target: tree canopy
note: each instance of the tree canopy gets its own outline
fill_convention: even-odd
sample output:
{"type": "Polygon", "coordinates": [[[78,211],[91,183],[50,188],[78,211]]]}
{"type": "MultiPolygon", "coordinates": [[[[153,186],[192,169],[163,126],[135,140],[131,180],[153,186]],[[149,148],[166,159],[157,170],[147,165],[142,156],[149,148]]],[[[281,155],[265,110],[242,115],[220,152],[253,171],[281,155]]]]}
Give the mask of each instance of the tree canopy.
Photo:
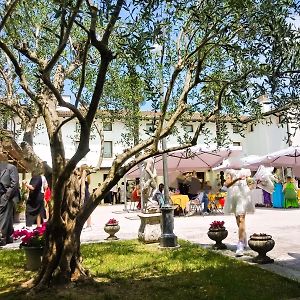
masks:
{"type": "Polygon", "coordinates": [[[54,275],[66,281],[77,275],[87,275],[80,263],[80,234],[83,224],[104,196],[129,169],[146,158],[163,152],[158,142],[174,131],[178,121],[196,112],[201,116],[197,129],[191,138],[182,138],[179,145],[166,150],[170,151],[195,145],[200,135],[205,133],[205,123],[214,118],[219,122],[230,116],[239,122],[242,114],[257,120],[262,119],[261,107],[257,100],[259,96],[266,95],[274,109],[285,115],[287,121],[292,117],[298,120],[299,108],[293,105],[298,97],[299,51],[298,23],[299,19],[299,7],[297,2],[286,0],[245,0],[179,0],[169,1],[153,0],[111,1],[55,0],[43,1],[1,0],[0,43],[0,73],[1,87],[0,107],[11,108],[21,119],[28,142],[32,144],[32,133],[38,116],[42,116],[46,126],[51,148],[53,172],[53,195],[54,203],[52,217],[48,225],[47,248],[43,260],[43,267],[35,280],[35,286],[40,287],[48,284],[54,275]],[[87,205],[83,207],[80,186],[85,179],[85,175],[76,173],[76,165],[88,152],[91,129],[96,116],[106,118],[121,118],[133,133],[134,141],[127,139],[132,145],[115,158],[108,176],[104,182],[90,198],[87,205]],[[61,128],[74,117],[80,124],[80,142],[76,152],[70,160],[66,160],[61,128]],[[154,133],[143,141],[136,133],[142,109],[146,105],[156,113],[154,133]],[[57,110],[58,106],[68,108],[73,114],[70,119],[60,120],[57,110]],[[65,101],[62,95],[66,92],[71,93],[71,103],[65,101]],[[287,107],[294,107],[292,111],[285,112],[287,107]],[[143,148],[150,148],[149,152],[143,153],[143,148]]]}

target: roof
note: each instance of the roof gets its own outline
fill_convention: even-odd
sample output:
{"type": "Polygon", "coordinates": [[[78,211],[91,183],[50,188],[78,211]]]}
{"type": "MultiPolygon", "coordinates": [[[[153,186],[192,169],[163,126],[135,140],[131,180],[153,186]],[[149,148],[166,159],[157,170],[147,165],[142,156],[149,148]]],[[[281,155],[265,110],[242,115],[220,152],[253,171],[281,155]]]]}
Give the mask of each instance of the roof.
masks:
{"type": "MultiPolygon", "coordinates": [[[[195,112],[190,115],[186,112],[183,116],[183,119],[185,119],[188,121],[194,122],[198,122],[204,119],[204,115],[198,112],[195,112]]],[[[152,120],[154,116],[155,116],[159,117],[161,113],[160,112],[146,111],[140,111],[141,119],[145,120],[150,119],[148,120],[152,120]]],[[[73,114],[71,110],[58,110],[58,115],[61,117],[71,117],[73,114]]],[[[237,118],[233,116],[225,116],[227,117],[222,117],[222,121],[225,122],[236,122],[237,118]]],[[[102,115],[103,117],[107,116],[108,118],[110,115],[110,111],[98,110],[97,115],[102,115]]],[[[241,122],[245,122],[250,118],[247,116],[241,116],[240,119],[241,122]]],[[[208,122],[216,122],[217,118],[216,116],[211,116],[213,117],[210,117],[208,122]]]]}
{"type": "Polygon", "coordinates": [[[15,165],[20,173],[27,172],[30,170],[30,169],[24,157],[23,152],[19,145],[17,144],[12,135],[9,131],[2,131],[3,135],[0,140],[0,160],[8,160],[8,162],[15,165]]]}

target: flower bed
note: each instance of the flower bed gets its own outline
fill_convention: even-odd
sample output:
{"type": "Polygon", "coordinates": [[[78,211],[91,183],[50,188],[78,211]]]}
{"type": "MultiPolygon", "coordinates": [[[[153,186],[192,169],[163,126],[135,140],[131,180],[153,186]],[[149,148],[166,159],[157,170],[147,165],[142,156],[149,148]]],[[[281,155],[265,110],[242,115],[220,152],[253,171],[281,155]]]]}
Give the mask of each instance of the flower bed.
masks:
{"type": "Polygon", "coordinates": [[[45,242],[46,223],[43,223],[43,225],[32,230],[30,229],[22,228],[24,229],[14,231],[13,235],[12,235],[15,240],[20,239],[21,239],[21,242],[20,247],[43,247],[45,242]]]}

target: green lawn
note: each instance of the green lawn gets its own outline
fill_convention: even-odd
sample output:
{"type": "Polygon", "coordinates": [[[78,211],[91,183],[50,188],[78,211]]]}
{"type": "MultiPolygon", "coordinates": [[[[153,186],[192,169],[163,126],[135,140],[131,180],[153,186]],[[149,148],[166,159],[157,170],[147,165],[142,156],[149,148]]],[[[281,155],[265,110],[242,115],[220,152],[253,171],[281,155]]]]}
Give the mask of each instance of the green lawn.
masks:
{"type": "MultiPolygon", "coordinates": [[[[57,289],[51,288],[43,294],[39,295],[39,299],[47,300],[62,299],[128,299],[173,299],[227,299],[231,300],[238,299],[264,299],[268,300],[296,298],[300,296],[300,284],[256,267],[202,248],[185,241],[180,241],[181,248],[171,251],[158,250],[157,245],[144,245],[134,241],[116,241],[118,242],[90,244],[82,246],[85,265],[90,269],[95,279],[93,283],[78,285],[70,289],[57,289]]],[[[22,250],[0,250],[0,299],[25,299],[25,291],[20,288],[20,283],[29,279],[32,273],[24,270],[24,255],[22,250]]]]}

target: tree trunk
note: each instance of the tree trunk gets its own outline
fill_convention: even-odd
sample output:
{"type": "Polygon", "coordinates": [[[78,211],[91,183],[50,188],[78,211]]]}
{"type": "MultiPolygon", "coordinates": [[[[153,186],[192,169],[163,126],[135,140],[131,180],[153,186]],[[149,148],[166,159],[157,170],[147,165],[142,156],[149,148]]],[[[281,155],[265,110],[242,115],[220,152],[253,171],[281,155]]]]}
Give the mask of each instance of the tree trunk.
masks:
{"type": "Polygon", "coordinates": [[[66,185],[61,209],[62,209],[60,222],[58,222],[53,218],[48,222],[46,234],[45,248],[41,267],[36,278],[34,280],[34,291],[48,287],[52,281],[58,284],[66,284],[76,280],[86,278],[89,276],[89,272],[83,268],[81,264],[82,260],[80,249],[80,237],[84,221],[78,219],[77,217],[82,208],[83,203],[82,190],[81,190],[85,180],[77,171],[74,171],[66,185]]]}
{"type": "Polygon", "coordinates": [[[70,219],[64,224],[55,224],[51,221],[48,226],[48,233],[46,245],[42,262],[42,266],[34,282],[35,286],[35,289],[39,290],[49,286],[52,281],[58,284],[67,284],[80,278],[87,277],[89,273],[81,265],[82,260],[80,250],[80,235],[81,229],[75,226],[75,221],[70,219]]]}

